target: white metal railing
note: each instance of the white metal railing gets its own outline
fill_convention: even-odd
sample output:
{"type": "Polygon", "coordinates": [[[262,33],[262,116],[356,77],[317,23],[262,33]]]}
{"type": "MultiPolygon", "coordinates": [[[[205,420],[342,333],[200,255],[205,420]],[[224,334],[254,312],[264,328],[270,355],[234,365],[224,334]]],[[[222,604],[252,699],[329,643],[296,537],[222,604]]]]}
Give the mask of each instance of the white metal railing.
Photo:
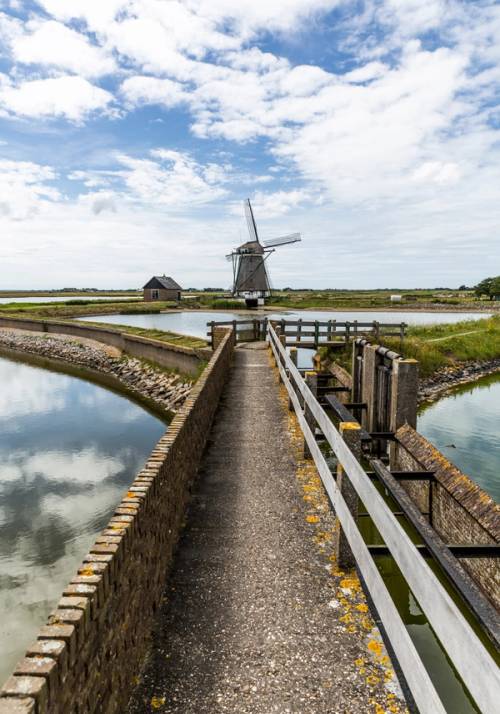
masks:
{"type": "Polygon", "coordinates": [[[386,631],[414,699],[421,714],[444,714],[446,710],[412,641],[369,551],[307,422],[292,380],[360,498],[437,636],[483,714],[496,714],[500,700],[500,671],[493,659],[410,539],[327,415],[314,396],[285,350],[272,326],[268,326],[270,344],[284,383],[292,402],[305,438],[325,488],[386,631]]]}

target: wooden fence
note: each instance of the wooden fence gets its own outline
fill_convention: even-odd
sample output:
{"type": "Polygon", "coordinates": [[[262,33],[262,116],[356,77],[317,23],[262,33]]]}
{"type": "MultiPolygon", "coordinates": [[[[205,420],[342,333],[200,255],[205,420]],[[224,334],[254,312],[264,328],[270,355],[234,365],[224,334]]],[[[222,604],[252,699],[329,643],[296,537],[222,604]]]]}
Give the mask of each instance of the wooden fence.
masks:
{"type": "Polygon", "coordinates": [[[221,326],[233,327],[237,342],[245,342],[262,340],[266,339],[266,335],[269,324],[280,327],[281,334],[285,335],[287,346],[316,349],[320,346],[343,346],[351,340],[364,336],[370,336],[377,340],[381,337],[398,337],[403,340],[407,327],[406,323],[381,323],[375,320],[370,322],[346,321],[340,322],[334,319],[326,321],[310,320],[290,320],[286,319],[276,320],[254,318],[250,319],[227,321],[212,321],[207,323],[208,328],[207,335],[212,341],[214,328],[221,326]]]}
{"type": "Polygon", "coordinates": [[[500,697],[500,672],[495,662],[453,599],[443,586],[376,487],[348,443],[353,433],[362,431],[353,421],[345,432],[339,432],[314,395],[287,352],[284,337],[279,336],[271,324],[269,328],[270,345],[292,406],[295,411],[307,445],[340,524],[343,536],[347,541],[371,597],[383,623],[385,630],[420,714],[445,714],[446,710],[387,589],[370,551],[359,530],[345,490],[339,487],[317,442],[315,432],[318,426],[333,451],[349,484],[365,507],[385,543],[385,547],[392,556],[454,666],[483,714],[496,714],[500,697]]]}

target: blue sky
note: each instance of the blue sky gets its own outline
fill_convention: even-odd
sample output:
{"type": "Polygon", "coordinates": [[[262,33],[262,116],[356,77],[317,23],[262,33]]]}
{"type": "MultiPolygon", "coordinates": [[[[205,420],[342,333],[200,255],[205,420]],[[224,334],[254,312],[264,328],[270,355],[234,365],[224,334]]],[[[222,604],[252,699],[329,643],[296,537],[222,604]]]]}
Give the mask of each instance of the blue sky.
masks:
{"type": "Polygon", "coordinates": [[[301,230],[304,242],[280,249],[271,259],[271,275],[275,286],[359,288],[474,284],[485,276],[500,273],[500,145],[499,140],[500,4],[492,1],[424,0],[195,0],[0,0],[0,288],[39,288],[76,286],[124,287],[141,285],[153,272],[173,275],[183,286],[230,285],[231,271],[223,256],[247,236],[241,200],[250,196],[263,238],[301,230]]]}

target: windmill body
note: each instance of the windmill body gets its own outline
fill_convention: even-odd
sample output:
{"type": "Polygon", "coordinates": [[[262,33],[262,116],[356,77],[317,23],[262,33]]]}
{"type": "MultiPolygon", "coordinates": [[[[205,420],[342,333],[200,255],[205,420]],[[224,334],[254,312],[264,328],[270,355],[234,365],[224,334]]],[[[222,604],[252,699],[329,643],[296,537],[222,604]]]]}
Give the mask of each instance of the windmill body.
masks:
{"type": "Polygon", "coordinates": [[[250,201],[248,198],[244,203],[246,217],[250,236],[250,240],[236,248],[230,255],[226,256],[233,264],[233,296],[244,297],[247,307],[256,307],[264,304],[265,298],[271,295],[271,287],[266,262],[270,255],[275,251],[276,247],[296,242],[301,240],[300,234],[296,233],[291,235],[260,243],[250,201]]]}

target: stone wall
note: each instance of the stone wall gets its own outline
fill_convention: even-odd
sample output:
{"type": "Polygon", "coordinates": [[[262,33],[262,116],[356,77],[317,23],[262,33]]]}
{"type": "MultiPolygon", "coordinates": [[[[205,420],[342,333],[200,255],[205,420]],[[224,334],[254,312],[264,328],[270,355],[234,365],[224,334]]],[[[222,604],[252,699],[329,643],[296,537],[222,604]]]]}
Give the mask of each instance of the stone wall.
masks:
{"type": "MultiPolygon", "coordinates": [[[[432,488],[432,525],[447,544],[494,544],[500,542],[500,507],[477,485],[450,462],[429,442],[411,427],[406,424],[397,431],[397,438],[393,454],[393,469],[398,470],[427,470],[435,472],[435,483],[431,486],[425,482],[400,482],[422,512],[427,512],[429,505],[429,488],[432,488]]],[[[497,607],[500,607],[500,564],[498,558],[461,558],[460,562],[483,591],[497,607]]]]}
{"type": "Polygon", "coordinates": [[[18,318],[0,317],[0,327],[14,328],[26,330],[69,335],[91,339],[113,346],[137,358],[153,361],[162,366],[171,369],[176,369],[185,374],[197,375],[203,361],[212,354],[208,349],[194,349],[171,344],[157,340],[127,333],[107,327],[100,327],[84,323],[18,318]]]}
{"type": "Polygon", "coordinates": [[[111,714],[124,710],[148,646],[155,612],[158,608],[189,495],[189,486],[196,474],[230,364],[234,343],[232,331],[228,331],[184,404],[117,507],[108,525],[98,537],[73,578],[63,591],[61,599],[35,641],[0,692],[0,714],[30,713],[37,714],[111,714]]]}

